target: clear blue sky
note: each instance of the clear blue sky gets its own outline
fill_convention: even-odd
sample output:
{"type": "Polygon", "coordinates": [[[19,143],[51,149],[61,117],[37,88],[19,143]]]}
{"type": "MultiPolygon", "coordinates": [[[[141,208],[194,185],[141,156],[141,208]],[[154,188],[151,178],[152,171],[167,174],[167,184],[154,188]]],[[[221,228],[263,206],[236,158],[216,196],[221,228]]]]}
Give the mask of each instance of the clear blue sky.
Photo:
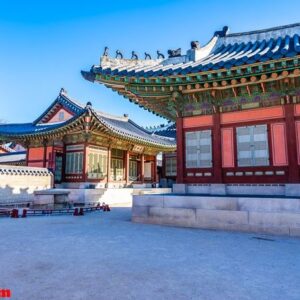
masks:
{"type": "Polygon", "coordinates": [[[112,56],[117,48],[123,50],[127,58],[133,49],[142,55],[146,51],[154,54],[158,48],[166,53],[167,49],[181,47],[185,51],[189,46],[191,40],[199,40],[201,45],[205,44],[216,30],[220,30],[224,25],[228,25],[231,32],[246,31],[293,23],[300,22],[300,0],[294,0],[227,0],[211,0],[207,1],[185,0],[111,1],[90,0],[82,1],[43,1],[0,1],[0,119],[10,122],[29,122],[35,119],[56,97],[61,87],[65,88],[72,97],[84,103],[90,100],[97,109],[119,115],[127,112],[132,119],[142,125],[160,124],[165,121],[143,110],[99,84],[92,84],[81,77],[80,70],[88,70],[94,64],[98,64],[105,45],[110,47],[112,56]]]}

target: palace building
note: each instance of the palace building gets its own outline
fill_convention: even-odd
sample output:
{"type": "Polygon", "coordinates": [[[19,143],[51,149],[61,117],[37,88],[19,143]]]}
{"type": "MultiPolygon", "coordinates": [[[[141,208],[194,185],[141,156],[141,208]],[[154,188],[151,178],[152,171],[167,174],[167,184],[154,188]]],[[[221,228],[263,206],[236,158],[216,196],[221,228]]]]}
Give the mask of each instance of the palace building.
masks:
{"type": "Polygon", "coordinates": [[[177,151],[165,155],[165,172],[171,176],[177,176],[177,183],[195,184],[218,183],[232,184],[247,183],[300,183],[300,24],[293,24],[269,29],[229,34],[227,27],[217,31],[206,45],[202,46],[196,41],[191,42],[191,47],[185,54],[181,54],[181,49],[169,50],[167,59],[158,51],[158,58],[153,60],[149,54],[140,60],[134,51],[131,59],[125,59],[119,50],[115,59],[109,56],[107,47],[99,64],[92,67],[90,71],[82,71],[83,77],[89,81],[103,84],[146,110],[176,123],[176,128],[170,128],[169,132],[176,132],[177,144],[177,151]]]}
{"type": "Polygon", "coordinates": [[[64,187],[121,187],[130,186],[135,183],[154,183],[158,181],[156,169],[156,155],[161,152],[172,152],[177,148],[174,138],[161,136],[139,126],[125,115],[121,117],[113,116],[95,110],[90,102],[84,106],[69,98],[65,90],[61,89],[60,93],[53,103],[33,122],[24,124],[0,124],[0,138],[4,141],[13,141],[22,145],[27,149],[25,165],[33,167],[44,167],[53,171],[56,183],[64,183],[64,187]]]}

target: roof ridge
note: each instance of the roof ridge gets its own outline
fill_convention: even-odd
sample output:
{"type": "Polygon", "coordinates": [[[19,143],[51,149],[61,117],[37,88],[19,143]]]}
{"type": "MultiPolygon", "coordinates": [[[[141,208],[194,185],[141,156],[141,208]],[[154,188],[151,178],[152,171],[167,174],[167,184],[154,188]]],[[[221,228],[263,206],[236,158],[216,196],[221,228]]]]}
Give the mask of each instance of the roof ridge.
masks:
{"type": "Polygon", "coordinates": [[[300,28],[300,23],[295,23],[286,25],[271,27],[264,29],[249,31],[242,32],[229,34],[226,35],[225,38],[228,37],[236,37],[246,35],[256,34],[269,32],[286,29],[297,27],[299,26],[300,28]]]}
{"type": "Polygon", "coordinates": [[[124,115],[125,116],[120,116],[114,115],[98,110],[93,109],[96,114],[100,116],[116,120],[123,121],[124,121],[124,122],[129,120],[129,117],[124,115]]]}

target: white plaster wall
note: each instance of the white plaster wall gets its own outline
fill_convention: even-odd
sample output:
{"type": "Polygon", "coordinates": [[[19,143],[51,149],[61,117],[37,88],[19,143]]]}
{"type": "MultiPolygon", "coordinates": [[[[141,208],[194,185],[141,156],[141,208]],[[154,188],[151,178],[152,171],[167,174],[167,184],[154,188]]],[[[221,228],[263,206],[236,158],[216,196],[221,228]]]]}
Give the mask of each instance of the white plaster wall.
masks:
{"type": "Polygon", "coordinates": [[[4,165],[0,167],[0,205],[12,203],[20,203],[33,201],[34,196],[33,193],[37,190],[48,189],[52,187],[53,177],[51,173],[47,169],[41,168],[24,167],[12,166],[4,166],[4,165]]]}

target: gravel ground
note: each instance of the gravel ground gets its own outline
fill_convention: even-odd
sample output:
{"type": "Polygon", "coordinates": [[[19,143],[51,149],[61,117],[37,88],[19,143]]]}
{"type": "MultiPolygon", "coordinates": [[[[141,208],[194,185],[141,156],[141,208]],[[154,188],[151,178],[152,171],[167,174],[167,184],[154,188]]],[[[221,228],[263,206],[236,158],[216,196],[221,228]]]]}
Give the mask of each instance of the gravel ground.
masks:
{"type": "Polygon", "coordinates": [[[263,236],[215,231],[158,226],[130,223],[130,208],[114,208],[110,213],[98,212],[80,217],[67,216],[31,217],[24,219],[14,219],[4,218],[0,219],[0,288],[11,288],[12,299],[24,300],[65,299],[177,299],[285,299],[300,299],[300,240],[285,237],[263,236]]]}

